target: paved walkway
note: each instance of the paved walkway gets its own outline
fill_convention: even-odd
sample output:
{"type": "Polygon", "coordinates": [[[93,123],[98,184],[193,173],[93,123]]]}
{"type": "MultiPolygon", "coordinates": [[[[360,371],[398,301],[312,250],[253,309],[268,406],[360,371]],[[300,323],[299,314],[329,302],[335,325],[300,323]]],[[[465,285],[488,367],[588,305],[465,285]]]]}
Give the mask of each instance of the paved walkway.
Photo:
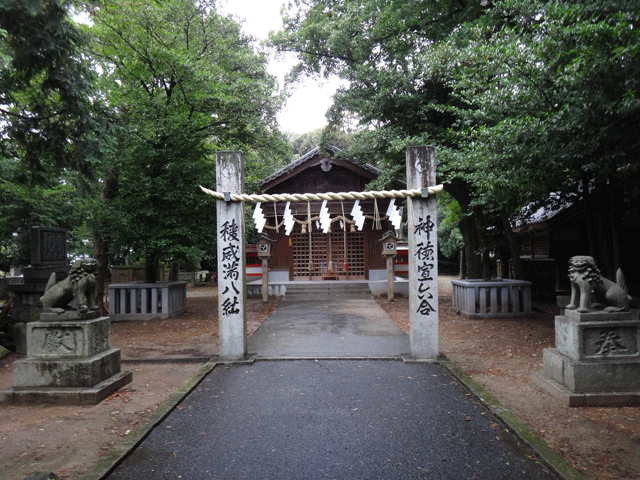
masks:
{"type": "Polygon", "coordinates": [[[557,479],[472,395],[445,369],[440,365],[365,359],[379,357],[395,357],[408,352],[408,338],[372,300],[350,300],[345,303],[308,302],[282,302],[251,339],[249,350],[273,361],[259,361],[250,365],[218,365],[108,478],[136,480],[153,479],[373,479],[496,480],[557,479]],[[350,360],[326,359],[348,356],[350,360]]]}
{"type": "Polygon", "coordinates": [[[337,358],[352,357],[383,358],[408,356],[410,351],[409,338],[374,300],[368,299],[330,299],[332,300],[283,301],[265,321],[249,340],[248,351],[256,354],[261,358],[337,358]]]}

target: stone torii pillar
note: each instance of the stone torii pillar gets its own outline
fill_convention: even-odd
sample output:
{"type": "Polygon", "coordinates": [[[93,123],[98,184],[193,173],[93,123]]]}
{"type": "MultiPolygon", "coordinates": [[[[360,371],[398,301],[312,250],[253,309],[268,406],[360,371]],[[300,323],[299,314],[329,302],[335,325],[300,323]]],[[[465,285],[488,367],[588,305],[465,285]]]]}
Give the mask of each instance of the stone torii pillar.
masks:
{"type": "Polygon", "coordinates": [[[411,356],[416,360],[436,360],[439,355],[438,320],[438,285],[436,205],[436,195],[427,196],[427,187],[436,185],[435,162],[435,147],[408,147],[406,154],[407,189],[423,189],[423,197],[413,197],[408,200],[408,212],[409,286],[410,340],[411,356]]]}
{"type": "Polygon", "coordinates": [[[244,164],[242,152],[234,151],[216,153],[216,177],[217,191],[225,193],[225,200],[217,200],[217,228],[218,298],[219,337],[220,343],[219,353],[222,360],[233,361],[244,359],[247,353],[246,330],[246,276],[245,231],[243,203],[230,201],[230,194],[244,193],[244,164]]]}

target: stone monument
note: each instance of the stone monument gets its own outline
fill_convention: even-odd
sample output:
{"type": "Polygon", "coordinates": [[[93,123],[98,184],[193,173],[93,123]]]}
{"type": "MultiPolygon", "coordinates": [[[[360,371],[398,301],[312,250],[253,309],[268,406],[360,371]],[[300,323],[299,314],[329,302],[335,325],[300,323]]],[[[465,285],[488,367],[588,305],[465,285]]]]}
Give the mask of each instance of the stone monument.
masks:
{"type": "Polygon", "coordinates": [[[592,257],[579,256],[570,258],[569,274],[572,287],[571,301],[562,314],[555,317],[555,348],[545,349],[543,355],[543,372],[534,373],[533,380],[542,388],[571,406],[607,406],[640,405],[640,323],[638,311],[630,308],[624,279],[619,269],[616,283],[603,277],[592,257]]]}
{"type": "MultiPolygon", "coordinates": [[[[67,247],[66,228],[33,226],[30,233],[31,241],[31,250],[30,265],[22,269],[24,277],[24,284],[9,285],[6,289],[14,295],[14,299],[11,313],[14,322],[22,324],[22,330],[24,330],[24,324],[28,322],[38,320],[41,312],[40,298],[43,294],[47,283],[52,273],[56,273],[60,276],[68,274],[69,270],[67,258],[67,247]]],[[[16,339],[16,345],[24,344],[24,339],[16,339]]],[[[23,349],[18,348],[19,353],[25,353],[23,349]]]]}
{"type": "Polygon", "coordinates": [[[97,263],[94,259],[82,259],[75,262],[68,275],[52,272],[41,300],[44,309],[39,320],[27,323],[27,358],[14,362],[14,388],[0,392],[0,401],[14,404],[43,403],[86,405],[96,404],[132,380],[132,373],[120,371],[120,350],[110,347],[110,323],[108,317],[101,317],[98,308],[94,303],[97,263]],[[68,307],[73,300],[75,308],[68,307]]]}

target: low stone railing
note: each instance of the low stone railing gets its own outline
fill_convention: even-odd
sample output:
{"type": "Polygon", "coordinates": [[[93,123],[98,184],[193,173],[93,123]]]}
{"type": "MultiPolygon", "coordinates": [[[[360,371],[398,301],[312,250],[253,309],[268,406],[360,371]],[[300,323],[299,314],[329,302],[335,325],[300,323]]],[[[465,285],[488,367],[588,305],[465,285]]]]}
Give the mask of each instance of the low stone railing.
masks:
{"type": "Polygon", "coordinates": [[[25,283],[24,281],[24,277],[3,277],[5,278],[0,278],[0,289],[5,287],[9,285],[21,285],[25,283]]]}
{"type": "Polygon", "coordinates": [[[154,284],[134,283],[109,284],[109,315],[112,320],[143,320],[156,317],[165,318],[180,315],[186,311],[186,282],[176,281],[178,282],[159,282],[154,284]]]}
{"type": "Polygon", "coordinates": [[[507,316],[524,316],[531,313],[531,282],[515,280],[505,280],[486,281],[479,279],[470,279],[466,280],[452,280],[452,306],[461,313],[472,318],[477,318],[507,316]]]}

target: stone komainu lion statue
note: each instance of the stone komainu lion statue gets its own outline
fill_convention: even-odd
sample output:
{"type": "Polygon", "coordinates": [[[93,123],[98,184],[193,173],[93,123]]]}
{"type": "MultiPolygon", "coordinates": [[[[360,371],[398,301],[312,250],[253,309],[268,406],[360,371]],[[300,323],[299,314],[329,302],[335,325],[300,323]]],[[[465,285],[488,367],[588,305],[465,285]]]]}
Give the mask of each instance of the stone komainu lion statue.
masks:
{"type": "Polygon", "coordinates": [[[575,309],[579,312],[588,312],[592,304],[592,299],[599,304],[600,309],[604,307],[604,311],[609,312],[629,311],[629,299],[624,278],[619,268],[616,274],[616,283],[603,277],[597,266],[593,257],[587,256],[573,256],[569,262],[569,278],[571,282],[571,299],[567,309],[575,309]]]}
{"type": "Polygon", "coordinates": [[[77,310],[82,313],[92,310],[97,310],[99,307],[95,305],[95,299],[97,284],[95,276],[98,264],[96,260],[92,258],[87,258],[75,261],[67,277],[61,280],[54,272],[50,277],[46,286],[44,295],[40,298],[43,306],[43,311],[48,312],[63,313],[67,305],[73,300],[75,300],[77,310]]]}

